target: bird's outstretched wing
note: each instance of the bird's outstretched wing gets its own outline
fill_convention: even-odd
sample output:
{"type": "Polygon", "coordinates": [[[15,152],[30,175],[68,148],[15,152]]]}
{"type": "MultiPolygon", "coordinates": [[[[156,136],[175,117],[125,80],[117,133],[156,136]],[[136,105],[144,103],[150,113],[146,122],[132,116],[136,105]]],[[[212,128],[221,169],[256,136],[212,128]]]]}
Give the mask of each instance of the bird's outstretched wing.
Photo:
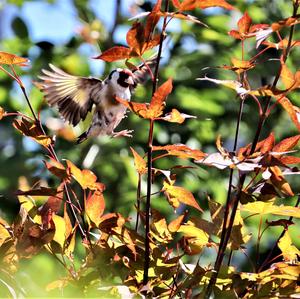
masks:
{"type": "Polygon", "coordinates": [[[78,124],[80,120],[84,120],[88,112],[91,111],[93,105],[96,100],[97,94],[102,89],[103,85],[102,81],[98,79],[73,76],[66,73],[53,65],[49,64],[51,71],[42,69],[43,75],[38,77],[42,80],[41,85],[47,101],[51,106],[57,106],[59,111],[63,118],[74,126],[78,124]]]}

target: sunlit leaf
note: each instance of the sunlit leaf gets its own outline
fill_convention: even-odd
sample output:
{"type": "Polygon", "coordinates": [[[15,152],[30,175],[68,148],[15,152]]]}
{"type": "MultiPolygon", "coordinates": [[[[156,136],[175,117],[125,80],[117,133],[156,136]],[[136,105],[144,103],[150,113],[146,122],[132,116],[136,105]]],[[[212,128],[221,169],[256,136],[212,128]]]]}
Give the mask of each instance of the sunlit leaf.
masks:
{"type": "Polygon", "coordinates": [[[249,92],[249,90],[245,89],[240,82],[232,80],[220,80],[207,77],[202,77],[204,78],[197,78],[197,80],[203,81],[203,80],[212,82],[219,85],[223,85],[229,88],[234,89],[237,93],[238,94],[245,94],[249,92]]]}
{"type": "Polygon", "coordinates": [[[273,167],[269,167],[270,173],[271,171],[271,175],[270,179],[273,185],[282,193],[286,196],[294,196],[294,193],[291,188],[289,184],[284,177],[284,176],[281,170],[278,166],[271,166],[273,167]]]}
{"type": "MultiPolygon", "coordinates": [[[[206,9],[204,8],[215,7],[222,7],[222,8],[230,10],[235,9],[234,7],[224,0],[184,0],[180,5],[178,8],[178,10],[194,10],[195,8],[206,9]]],[[[177,6],[179,2],[177,1],[175,3],[177,6]]]]}
{"type": "Polygon", "coordinates": [[[291,137],[281,140],[278,144],[277,144],[274,146],[273,151],[276,152],[285,152],[290,150],[294,148],[298,143],[300,139],[300,135],[296,135],[291,137]]]}
{"type": "Polygon", "coordinates": [[[24,135],[30,137],[35,141],[45,147],[46,147],[53,143],[53,141],[51,137],[47,136],[41,131],[40,127],[24,118],[20,119],[15,119],[13,123],[14,127],[24,135]]]}
{"type": "Polygon", "coordinates": [[[190,159],[199,160],[205,157],[207,155],[206,154],[199,150],[192,149],[187,146],[183,144],[173,144],[175,145],[157,146],[153,146],[153,151],[167,151],[168,155],[175,156],[176,156],[182,159],[190,159]]]}
{"type": "Polygon", "coordinates": [[[188,243],[191,248],[191,253],[194,254],[200,253],[204,247],[208,244],[209,239],[209,235],[207,233],[200,229],[196,227],[190,222],[186,223],[188,224],[181,225],[178,231],[182,233],[185,238],[186,238],[188,243]]]}
{"type": "Polygon", "coordinates": [[[300,255],[300,251],[296,246],[292,244],[292,240],[289,234],[288,230],[286,230],[286,231],[282,238],[279,240],[278,245],[278,246],[282,253],[283,257],[285,261],[293,261],[297,260],[300,255]]]}
{"type": "Polygon", "coordinates": [[[66,160],[68,167],[70,170],[71,174],[78,183],[80,184],[83,189],[98,190],[102,192],[105,188],[104,184],[97,182],[97,178],[95,174],[91,171],[87,169],[81,170],[70,161],[66,160]]]}
{"type": "Polygon", "coordinates": [[[69,279],[67,278],[63,278],[59,280],[56,280],[50,283],[46,286],[46,290],[47,292],[57,289],[62,289],[69,284],[69,279]]]}
{"type": "Polygon", "coordinates": [[[11,238],[11,234],[9,232],[10,227],[9,227],[8,223],[1,218],[0,219],[0,248],[4,242],[8,239],[11,238]]]}
{"type": "Polygon", "coordinates": [[[103,52],[102,53],[102,54],[94,58],[97,59],[101,59],[107,62],[113,62],[119,60],[127,59],[130,58],[131,51],[129,48],[121,46],[116,46],[114,47],[109,49],[103,52]]]}
{"type": "Polygon", "coordinates": [[[163,190],[166,194],[170,202],[173,203],[173,207],[176,208],[178,207],[176,203],[179,202],[193,207],[197,209],[202,212],[203,212],[196,200],[191,192],[181,187],[175,186],[174,187],[173,183],[169,183],[166,181],[164,181],[163,188],[163,190]]]}
{"type": "Polygon", "coordinates": [[[26,58],[20,57],[16,55],[5,52],[0,52],[0,64],[12,65],[27,66],[29,62],[30,61],[26,58]]]}
{"type": "Polygon", "coordinates": [[[104,211],[105,207],[105,203],[103,195],[101,191],[96,190],[91,196],[90,195],[86,201],[86,203],[85,210],[86,214],[91,221],[92,221],[97,227],[101,221],[101,217],[104,211]]]}
{"type": "Polygon", "coordinates": [[[282,28],[287,27],[289,27],[298,24],[300,21],[297,17],[290,17],[285,19],[284,19],[277,22],[272,23],[271,27],[273,31],[280,31],[282,28]]]}
{"type": "Polygon", "coordinates": [[[161,119],[165,121],[176,123],[182,124],[185,120],[185,119],[190,118],[196,118],[195,116],[189,115],[182,113],[181,113],[176,109],[172,109],[171,113],[166,114],[165,116],[160,118],[161,119]]]}
{"type": "Polygon", "coordinates": [[[165,83],[160,86],[154,94],[151,100],[150,104],[141,103],[129,102],[118,97],[116,97],[116,100],[128,108],[139,116],[143,118],[150,119],[154,119],[160,117],[163,112],[163,110],[165,106],[165,101],[167,96],[171,93],[172,89],[172,79],[168,79],[165,83]]]}
{"type": "Polygon", "coordinates": [[[178,231],[184,219],[185,215],[181,215],[169,223],[168,227],[169,231],[173,233],[178,231]]]}
{"type": "Polygon", "coordinates": [[[147,171],[147,167],[146,162],[131,146],[130,148],[134,157],[134,161],[135,167],[137,171],[140,175],[145,174],[147,171]]]}
{"type": "Polygon", "coordinates": [[[258,202],[253,202],[242,205],[241,210],[246,212],[250,212],[252,214],[262,215],[271,214],[282,216],[289,216],[297,218],[300,218],[300,208],[298,207],[286,206],[277,206],[272,203],[273,202],[268,202],[256,201],[258,202]]]}
{"type": "Polygon", "coordinates": [[[0,106],[0,121],[5,115],[5,109],[4,111],[3,107],[0,106]]]}
{"type": "Polygon", "coordinates": [[[288,98],[283,96],[284,97],[278,97],[278,103],[286,110],[289,115],[291,119],[298,129],[300,132],[300,124],[296,109],[295,108],[288,98]]]}
{"type": "Polygon", "coordinates": [[[61,249],[63,249],[66,238],[66,226],[64,218],[57,215],[53,215],[53,219],[52,217],[55,227],[55,233],[53,239],[56,243],[58,243],[61,249]]]}

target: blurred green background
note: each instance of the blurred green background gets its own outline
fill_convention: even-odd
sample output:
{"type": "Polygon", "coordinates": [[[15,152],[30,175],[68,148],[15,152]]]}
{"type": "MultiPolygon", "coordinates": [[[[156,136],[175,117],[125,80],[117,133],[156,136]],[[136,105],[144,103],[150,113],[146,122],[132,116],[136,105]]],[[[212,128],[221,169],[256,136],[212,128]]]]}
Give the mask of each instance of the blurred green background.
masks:
{"type": "MultiPolygon", "coordinates": [[[[0,0],[0,50],[30,58],[30,67],[18,69],[26,86],[34,109],[40,113],[42,122],[49,133],[57,135],[56,149],[60,159],[68,159],[81,168],[90,168],[106,186],[105,197],[108,211],[115,211],[127,216],[135,217],[135,209],[137,177],[129,147],[134,147],[141,155],[145,151],[148,135],[148,123],[132,114],[121,123],[118,129],[134,129],[133,138],[112,139],[108,137],[95,138],[80,145],[75,145],[75,138],[85,129],[87,121],[74,129],[67,126],[60,120],[55,109],[48,107],[39,91],[32,83],[44,68],[51,63],[74,75],[105,77],[114,67],[124,66],[124,62],[105,64],[101,61],[92,59],[101,52],[116,44],[124,44],[127,31],[132,23],[128,19],[140,12],[151,10],[154,1],[132,0],[90,1],[76,0],[28,1],[16,0],[6,1],[0,0]]],[[[182,112],[196,116],[197,119],[188,120],[182,125],[167,123],[159,123],[155,124],[154,145],[162,145],[176,143],[183,143],[206,152],[215,152],[215,139],[220,134],[228,151],[232,149],[239,103],[233,91],[204,81],[195,81],[197,77],[206,76],[221,79],[236,79],[233,73],[215,67],[229,64],[232,57],[241,58],[240,44],[226,33],[230,30],[236,28],[236,23],[246,9],[255,23],[269,23],[290,16],[292,12],[292,1],[280,0],[266,0],[248,1],[227,1],[241,11],[227,11],[216,8],[194,11],[194,15],[209,26],[208,28],[186,21],[172,21],[168,30],[168,37],[165,43],[160,74],[160,84],[170,77],[174,78],[174,91],[168,99],[166,111],[176,108],[182,112]]],[[[0,216],[11,221],[19,209],[17,198],[14,194],[18,187],[19,178],[25,176],[31,186],[41,180],[43,185],[57,186],[58,181],[47,172],[42,161],[45,157],[42,148],[26,137],[22,137],[12,126],[12,118],[8,117],[0,121],[0,216]]],[[[228,172],[199,166],[187,161],[166,158],[154,164],[157,168],[167,169],[175,165],[182,164],[196,167],[192,169],[176,170],[178,184],[193,192],[201,207],[207,209],[207,195],[221,203],[225,202],[228,179],[228,172]]],[[[16,84],[4,73],[0,71],[0,105],[8,112],[17,111],[27,114],[31,113],[16,84]]],[[[296,134],[296,129],[285,112],[277,106],[266,122],[262,137],[266,137],[271,130],[275,132],[276,140],[296,134]]],[[[269,58],[278,58],[278,52],[269,49],[260,59],[262,65],[247,74],[254,88],[264,82],[270,82],[278,69],[278,64],[269,58]]],[[[245,104],[240,132],[239,145],[250,143],[255,132],[258,116],[257,105],[249,99],[245,104]]],[[[167,217],[173,217],[174,212],[162,196],[153,196],[153,207],[158,209],[167,217]]],[[[134,97],[137,102],[150,101],[151,81],[147,85],[138,87],[134,97]]],[[[299,49],[293,49],[288,65],[295,71],[300,61],[299,49]]],[[[256,52],[254,40],[246,40],[246,59],[252,58],[256,52]]],[[[296,194],[300,190],[297,178],[289,178],[296,194]]],[[[296,106],[300,104],[299,93],[295,92],[291,98],[296,106]]],[[[257,222],[249,222],[251,232],[255,235],[257,222]]],[[[263,240],[263,247],[266,251],[272,239],[267,238],[263,240]]],[[[153,189],[157,192],[162,186],[159,178],[153,189]]],[[[293,204],[294,200],[290,200],[287,204],[293,204]]],[[[143,193],[146,186],[143,182],[143,193]]]]}

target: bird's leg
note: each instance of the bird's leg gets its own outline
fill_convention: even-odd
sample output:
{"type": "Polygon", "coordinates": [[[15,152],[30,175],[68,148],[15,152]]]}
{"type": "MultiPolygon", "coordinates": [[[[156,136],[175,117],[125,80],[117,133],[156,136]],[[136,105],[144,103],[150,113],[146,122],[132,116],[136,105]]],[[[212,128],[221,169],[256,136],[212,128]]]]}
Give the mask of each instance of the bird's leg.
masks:
{"type": "Polygon", "coordinates": [[[120,137],[132,137],[133,130],[121,130],[123,131],[116,132],[112,132],[112,136],[113,138],[120,137]]]}

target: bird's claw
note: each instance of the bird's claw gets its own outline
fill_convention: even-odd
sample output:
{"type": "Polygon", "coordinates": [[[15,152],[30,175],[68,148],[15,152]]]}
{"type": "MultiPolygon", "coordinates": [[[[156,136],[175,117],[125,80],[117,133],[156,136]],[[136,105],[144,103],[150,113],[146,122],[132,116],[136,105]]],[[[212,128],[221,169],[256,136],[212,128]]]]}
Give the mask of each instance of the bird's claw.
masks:
{"type": "Polygon", "coordinates": [[[120,137],[132,137],[133,130],[123,130],[119,132],[113,132],[112,136],[113,138],[120,137]]]}

